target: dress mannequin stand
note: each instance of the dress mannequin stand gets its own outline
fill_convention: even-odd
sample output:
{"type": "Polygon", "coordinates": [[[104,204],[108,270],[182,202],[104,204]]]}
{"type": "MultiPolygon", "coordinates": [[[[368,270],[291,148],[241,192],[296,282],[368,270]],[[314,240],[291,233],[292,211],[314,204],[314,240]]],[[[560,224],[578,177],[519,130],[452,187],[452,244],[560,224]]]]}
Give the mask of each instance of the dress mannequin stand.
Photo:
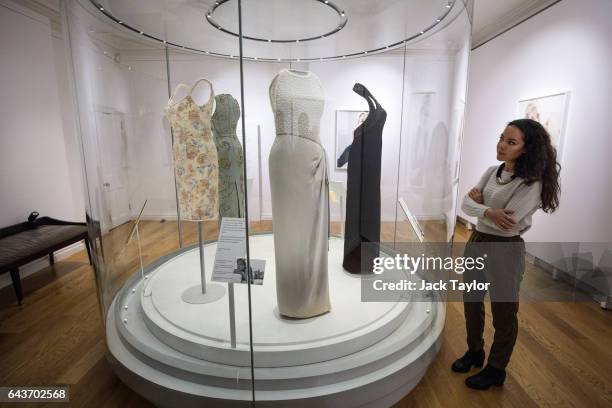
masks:
{"type": "Polygon", "coordinates": [[[175,138],[173,146],[173,160],[178,193],[179,209],[179,220],[194,221],[198,222],[198,230],[200,261],[200,284],[186,290],[182,296],[183,301],[190,303],[207,303],[217,300],[225,294],[225,288],[221,285],[212,283],[207,286],[206,281],[204,262],[204,221],[218,218],[218,157],[212,134],[211,119],[214,109],[214,94],[212,83],[205,79],[200,79],[191,88],[184,84],[179,84],[170,99],[166,108],[166,115],[172,127],[175,138]],[[203,106],[199,106],[192,97],[193,92],[200,83],[207,83],[210,88],[210,95],[208,100],[203,106]],[[187,95],[176,101],[176,96],[182,90],[187,90],[187,95]]]}

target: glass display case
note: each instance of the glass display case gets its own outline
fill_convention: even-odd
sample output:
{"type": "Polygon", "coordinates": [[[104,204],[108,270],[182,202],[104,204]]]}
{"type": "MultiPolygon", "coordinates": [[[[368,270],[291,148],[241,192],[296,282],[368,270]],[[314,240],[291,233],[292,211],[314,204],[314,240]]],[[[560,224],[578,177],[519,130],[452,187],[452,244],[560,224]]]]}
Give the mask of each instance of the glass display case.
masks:
{"type": "Polygon", "coordinates": [[[372,275],[372,260],[402,252],[402,243],[450,242],[453,237],[471,25],[471,2],[431,0],[382,1],[350,0],[68,0],[64,3],[81,140],[89,234],[92,242],[99,303],[105,321],[109,361],[123,382],[159,406],[196,406],[206,402],[221,406],[285,406],[289,400],[293,406],[390,406],[417,385],[439,349],[445,314],[444,302],[401,298],[377,302],[362,299],[362,283],[372,275]]]}

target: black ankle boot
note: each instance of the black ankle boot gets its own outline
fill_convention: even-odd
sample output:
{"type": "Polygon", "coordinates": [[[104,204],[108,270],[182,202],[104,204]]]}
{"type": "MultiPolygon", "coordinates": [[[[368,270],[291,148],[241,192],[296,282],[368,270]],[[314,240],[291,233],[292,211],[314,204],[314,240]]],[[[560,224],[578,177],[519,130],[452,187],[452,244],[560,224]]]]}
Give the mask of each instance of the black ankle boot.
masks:
{"type": "Polygon", "coordinates": [[[503,386],[506,376],[505,370],[486,365],[484,369],[475,375],[466,378],[465,382],[468,387],[479,390],[486,390],[492,386],[503,386]]]}
{"type": "Polygon", "coordinates": [[[463,373],[468,372],[473,367],[482,367],[484,362],[485,355],[484,350],[476,351],[472,351],[468,350],[462,357],[458,359],[453,363],[451,368],[454,372],[458,372],[463,373]]]}

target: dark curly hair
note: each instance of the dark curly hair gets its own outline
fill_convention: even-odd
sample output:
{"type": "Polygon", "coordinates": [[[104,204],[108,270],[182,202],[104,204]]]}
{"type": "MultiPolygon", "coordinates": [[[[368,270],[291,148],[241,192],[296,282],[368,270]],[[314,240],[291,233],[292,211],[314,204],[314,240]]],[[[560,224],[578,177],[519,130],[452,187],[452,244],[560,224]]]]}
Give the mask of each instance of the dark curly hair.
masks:
{"type": "Polygon", "coordinates": [[[528,185],[536,181],[540,181],[542,185],[541,200],[542,202],[541,207],[544,212],[551,213],[559,207],[560,185],[559,180],[561,167],[557,160],[557,150],[552,146],[550,136],[546,129],[537,121],[529,119],[517,119],[508,123],[508,126],[513,126],[519,129],[522,133],[524,137],[525,151],[515,162],[514,171],[517,176],[523,178],[528,185]]]}

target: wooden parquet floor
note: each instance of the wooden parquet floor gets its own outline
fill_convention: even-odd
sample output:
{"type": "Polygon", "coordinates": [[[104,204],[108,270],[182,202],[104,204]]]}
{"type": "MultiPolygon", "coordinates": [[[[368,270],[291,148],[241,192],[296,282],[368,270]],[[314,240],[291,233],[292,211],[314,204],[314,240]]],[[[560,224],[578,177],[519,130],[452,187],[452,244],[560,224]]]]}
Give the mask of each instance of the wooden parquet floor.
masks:
{"type": "MultiPolygon", "coordinates": [[[[520,327],[517,345],[508,369],[508,378],[504,387],[482,392],[470,390],[462,384],[466,375],[452,373],[449,368],[453,360],[466,350],[462,303],[452,302],[447,304],[447,315],[442,348],[423,379],[412,392],[397,404],[396,408],[419,407],[533,407],[537,406],[598,407],[612,407],[612,312],[602,310],[595,302],[569,303],[521,303],[519,314],[520,327]]],[[[11,286],[0,290],[0,386],[40,386],[69,385],[71,398],[70,407],[150,407],[150,403],[129,389],[113,373],[105,357],[104,331],[96,293],[95,276],[83,251],[25,278],[23,283],[26,294],[23,307],[17,307],[11,286]]],[[[177,248],[178,241],[171,222],[142,222],[143,256],[147,262],[177,248]]],[[[105,237],[104,251],[120,251],[115,268],[119,275],[112,278],[117,288],[137,266],[136,248],[123,249],[127,225],[112,231],[120,238],[105,237]]],[[[196,243],[197,235],[193,224],[186,224],[184,232],[185,243],[196,243]]],[[[491,317],[487,306],[486,344],[490,346],[492,338],[491,317]]],[[[269,231],[270,223],[253,223],[252,231],[269,231]]],[[[456,235],[458,241],[466,241],[468,232],[459,225],[456,235]]],[[[216,234],[216,225],[206,225],[206,237],[213,238],[216,234]]],[[[392,225],[383,226],[383,239],[393,236],[392,225]]],[[[401,238],[409,240],[409,233],[401,238]]]]}

